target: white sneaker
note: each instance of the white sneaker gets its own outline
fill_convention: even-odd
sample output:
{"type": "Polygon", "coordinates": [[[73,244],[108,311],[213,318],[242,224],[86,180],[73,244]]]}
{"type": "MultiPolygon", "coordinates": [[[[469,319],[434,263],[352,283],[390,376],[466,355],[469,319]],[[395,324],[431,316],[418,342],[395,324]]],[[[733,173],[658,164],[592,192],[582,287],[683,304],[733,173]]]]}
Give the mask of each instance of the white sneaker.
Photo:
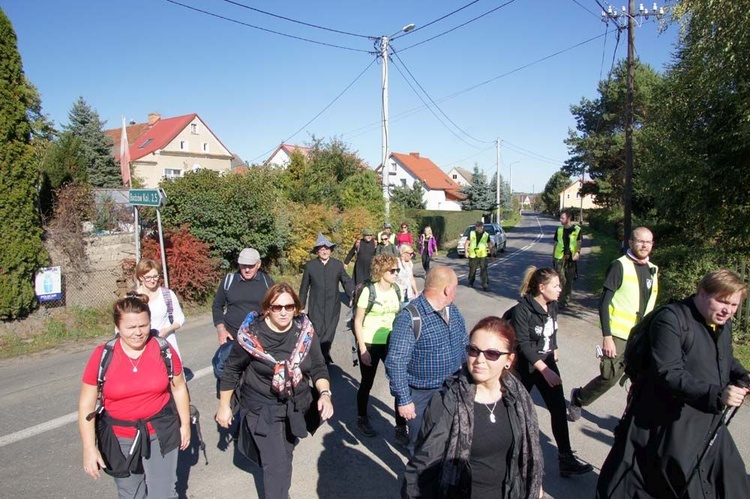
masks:
{"type": "Polygon", "coordinates": [[[576,401],[579,388],[572,388],[570,395],[570,401],[568,405],[567,410],[568,417],[571,422],[577,422],[581,417],[581,412],[582,408],[576,401]]]}

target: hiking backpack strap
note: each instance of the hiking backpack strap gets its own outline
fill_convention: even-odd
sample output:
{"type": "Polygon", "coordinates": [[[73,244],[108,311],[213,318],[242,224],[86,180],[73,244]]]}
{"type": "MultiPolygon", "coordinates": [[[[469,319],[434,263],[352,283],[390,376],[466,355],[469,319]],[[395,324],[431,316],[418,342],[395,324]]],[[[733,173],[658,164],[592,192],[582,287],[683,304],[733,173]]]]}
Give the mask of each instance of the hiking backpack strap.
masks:
{"type": "Polygon", "coordinates": [[[408,311],[411,318],[413,333],[414,333],[415,343],[418,341],[421,335],[422,323],[421,315],[419,311],[414,303],[409,303],[403,308],[408,311]]]}
{"type": "Polygon", "coordinates": [[[166,304],[169,323],[173,325],[174,319],[174,309],[170,291],[167,287],[160,287],[164,300],[166,304]]]}
{"type": "Polygon", "coordinates": [[[367,306],[365,310],[365,316],[370,313],[376,301],[376,290],[375,285],[371,280],[366,280],[364,284],[368,290],[368,301],[367,306]]]}
{"type": "Polygon", "coordinates": [[[224,291],[227,292],[231,286],[233,282],[234,278],[234,273],[230,273],[225,276],[223,287],[224,291]]]}
{"type": "Polygon", "coordinates": [[[152,337],[159,343],[160,353],[166,367],[169,381],[171,385],[174,376],[174,369],[171,350],[169,344],[166,339],[156,335],[152,337]]]}

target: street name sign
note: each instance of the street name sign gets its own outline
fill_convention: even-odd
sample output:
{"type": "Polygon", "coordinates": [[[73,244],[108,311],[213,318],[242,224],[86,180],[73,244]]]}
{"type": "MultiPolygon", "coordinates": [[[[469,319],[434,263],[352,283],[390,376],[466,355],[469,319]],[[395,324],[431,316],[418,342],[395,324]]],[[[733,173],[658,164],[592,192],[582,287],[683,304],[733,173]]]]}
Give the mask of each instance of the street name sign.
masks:
{"type": "Polygon", "coordinates": [[[131,189],[129,192],[129,204],[137,206],[144,206],[159,207],[165,202],[166,196],[162,189],[131,189]]]}

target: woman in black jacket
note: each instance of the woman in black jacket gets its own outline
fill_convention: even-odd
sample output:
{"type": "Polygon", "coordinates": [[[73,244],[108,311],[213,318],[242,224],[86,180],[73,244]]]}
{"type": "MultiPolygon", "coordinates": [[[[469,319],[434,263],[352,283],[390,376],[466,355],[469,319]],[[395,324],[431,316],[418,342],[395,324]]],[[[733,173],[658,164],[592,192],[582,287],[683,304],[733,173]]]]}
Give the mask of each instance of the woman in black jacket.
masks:
{"type": "Polygon", "coordinates": [[[509,323],[497,317],[488,317],[481,320],[472,330],[467,348],[468,360],[458,376],[447,381],[442,391],[433,397],[426,411],[414,455],[407,465],[402,493],[403,498],[471,498],[534,499],[542,497],[543,458],[541,454],[536,410],[529,395],[520,382],[510,371],[515,357],[514,351],[515,335],[509,323]]]}
{"type": "Polygon", "coordinates": [[[554,269],[547,267],[538,269],[532,266],[527,269],[521,289],[521,297],[516,305],[505,314],[505,318],[510,318],[518,339],[518,363],[517,370],[523,384],[529,392],[536,385],[550,413],[552,430],[558,449],[560,475],[565,477],[585,473],[592,470],[592,465],[577,460],[571,448],[563,387],[557,363],[557,301],[561,292],[559,275],[554,269]]]}
{"type": "Polygon", "coordinates": [[[269,499],[287,499],[291,483],[293,450],[299,439],[315,428],[314,416],[319,413],[320,419],[327,420],[333,413],[328,372],[318,338],[308,318],[301,313],[302,303],[294,291],[287,283],[277,283],[269,289],[262,302],[263,316],[256,319],[254,314],[249,314],[240,328],[225,365],[220,384],[220,399],[215,421],[222,427],[229,428],[233,415],[230,405],[232,393],[241,381],[240,396],[240,450],[251,460],[262,467],[265,495],[269,499]],[[320,395],[317,406],[313,406],[310,378],[320,395]]]}

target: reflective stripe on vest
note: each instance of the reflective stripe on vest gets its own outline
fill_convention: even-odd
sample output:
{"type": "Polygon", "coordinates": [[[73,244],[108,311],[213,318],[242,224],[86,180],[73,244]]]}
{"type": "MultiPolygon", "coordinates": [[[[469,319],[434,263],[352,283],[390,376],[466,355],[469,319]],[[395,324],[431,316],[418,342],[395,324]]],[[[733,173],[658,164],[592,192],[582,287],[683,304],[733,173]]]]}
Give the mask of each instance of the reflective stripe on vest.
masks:
{"type": "Polygon", "coordinates": [[[469,258],[480,257],[478,258],[486,257],[488,253],[487,248],[487,242],[489,238],[487,231],[483,232],[478,245],[476,239],[476,231],[471,231],[470,233],[469,258]]]}
{"type": "MultiPolygon", "coordinates": [[[[613,336],[627,340],[631,329],[640,320],[639,313],[640,297],[641,293],[635,263],[626,255],[619,258],[623,269],[623,283],[615,293],[609,306],[610,322],[610,329],[613,336]]],[[[654,309],[658,288],[658,267],[648,262],[649,268],[654,269],[652,279],[652,285],[649,298],[645,308],[644,315],[654,309]]]]}
{"type": "MultiPolygon", "coordinates": [[[[556,259],[562,259],[564,255],[563,226],[559,226],[557,229],[557,239],[553,257],[556,259]]],[[[570,246],[571,254],[578,252],[580,245],[579,234],[580,236],[580,226],[575,225],[570,235],[570,246]]]]}

